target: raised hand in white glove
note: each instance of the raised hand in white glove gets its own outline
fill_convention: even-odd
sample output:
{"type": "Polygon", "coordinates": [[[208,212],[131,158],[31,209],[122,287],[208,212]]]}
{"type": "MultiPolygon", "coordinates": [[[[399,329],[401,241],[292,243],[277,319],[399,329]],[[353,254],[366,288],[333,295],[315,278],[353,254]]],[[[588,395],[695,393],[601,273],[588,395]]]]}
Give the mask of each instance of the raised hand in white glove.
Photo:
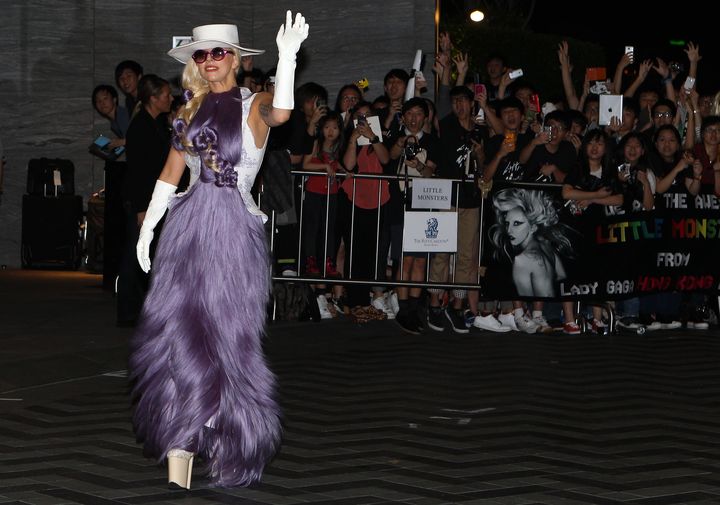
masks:
{"type": "Polygon", "coordinates": [[[139,239],[136,248],[137,258],[141,268],[145,273],[149,272],[151,265],[150,257],[149,256],[151,243],[154,236],[153,230],[162,218],[168,206],[170,197],[175,193],[177,186],[165,182],[161,180],[157,180],[139,235],[139,239]]]}
{"type": "Polygon", "coordinates": [[[305,23],[305,18],[298,12],[296,15],[294,24],[292,21],[292,14],[289,9],[286,14],[286,20],[285,24],[280,26],[276,39],[280,59],[289,58],[294,60],[296,55],[299,50],[302,43],[308,36],[309,30],[309,25],[305,23]]]}
{"type": "Polygon", "coordinates": [[[291,11],[287,10],[285,24],[280,27],[276,39],[278,50],[279,58],[276,70],[276,80],[272,106],[279,109],[292,110],[294,107],[294,75],[296,63],[296,55],[303,41],[307,38],[309,31],[309,25],[305,23],[305,19],[300,13],[296,14],[295,22],[293,24],[291,11]]]}

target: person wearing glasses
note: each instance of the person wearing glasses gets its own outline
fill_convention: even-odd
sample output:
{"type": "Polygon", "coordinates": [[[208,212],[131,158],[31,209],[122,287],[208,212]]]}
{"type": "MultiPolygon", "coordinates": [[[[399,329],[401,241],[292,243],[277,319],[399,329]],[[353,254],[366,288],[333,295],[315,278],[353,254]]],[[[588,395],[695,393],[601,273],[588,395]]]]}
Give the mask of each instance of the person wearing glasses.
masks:
{"type": "Polygon", "coordinates": [[[363,95],[359,88],[354,84],[346,84],[339,91],[336,100],[334,110],[342,115],[344,120],[344,124],[347,129],[353,112],[359,102],[363,100],[363,95]]]}
{"type": "Polygon", "coordinates": [[[675,118],[676,118],[677,108],[673,101],[666,99],[660,99],[651,107],[651,122],[649,127],[642,132],[646,135],[648,141],[651,142],[654,135],[658,128],[664,125],[676,125],[675,118]]]}
{"type": "Polygon", "coordinates": [[[719,154],[720,144],[720,116],[711,115],[703,118],[700,131],[701,141],[696,144],[693,149],[693,153],[697,163],[702,166],[697,184],[699,193],[720,195],[720,158],[719,154]]]}
{"type": "Polygon", "coordinates": [[[263,51],[240,47],[237,26],[224,23],[194,27],[192,41],[172,49],[167,53],[185,65],[182,78],[186,103],[173,123],[172,147],[154,190],[140,232],[136,253],[143,271],[150,271],[149,249],[155,226],[168,211],[153,264],[151,285],[131,347],[130,369],[135,405],[133,419],[137,436],[144,444],[145,453],[167,463],[170,488],[189,488],[194,456],[203,458],[212,487],[246,486],[258,481],[267,462],[274,456],[281,438],[280,410],[276,400],[274,377],[265,362],[261,344],[269,292],[270,264],[263,224],[266,219],[249,194],[262,160],[269,129],[287,121],[292,110],[296,54],[308,34],[308,26],[299,12],[293,21],[290,10],[276,37],[279,55],[275,94],[255,93],[237,86],[236,76],[241,56],[259,54],[263,51]],[[191,184],[186,193],[174,195],[186,163],[192,171],[191,184]]]}

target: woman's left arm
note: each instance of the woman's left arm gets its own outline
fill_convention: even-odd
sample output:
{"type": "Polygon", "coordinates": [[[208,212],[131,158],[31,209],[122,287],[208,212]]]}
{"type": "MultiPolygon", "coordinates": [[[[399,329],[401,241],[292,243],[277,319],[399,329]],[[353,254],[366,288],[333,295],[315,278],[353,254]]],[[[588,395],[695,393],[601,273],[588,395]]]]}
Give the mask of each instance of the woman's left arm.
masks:
{"type": "Polygon", "coordinates": [[[294,106],[294,89],[296,61],[296,56],[302,43],[308,36],[309,26],[301,14],[297,13],[293,23],[291,11],[286,12],[286,21],[279,29],[276,39],[279,56],[276,73],[276,79],[274,95],[267,93],[259,93],[251,110],[249,120],[251,129],[256,138],[264,138],[268,128],[281,125],[287,121],[294,106]]]}

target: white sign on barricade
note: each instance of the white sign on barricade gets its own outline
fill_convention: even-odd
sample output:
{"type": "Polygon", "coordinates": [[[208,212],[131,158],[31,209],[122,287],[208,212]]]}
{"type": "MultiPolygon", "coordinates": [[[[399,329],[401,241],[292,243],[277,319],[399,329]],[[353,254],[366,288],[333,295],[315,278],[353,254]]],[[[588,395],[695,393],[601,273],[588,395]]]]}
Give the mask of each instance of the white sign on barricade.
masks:
{"type": "Polygon", "coordinates": [[[411,207],[414,209],[451,209],[452,180],[443,179],[415,178],[413,181],[413,185],[411,207]]]}
{"type": "Polygon", "coordinates": [[[457,212],[418,212],[410,211],[404,213],[403,246],[403,250],[407,252],[457,252],[457,212]]]}

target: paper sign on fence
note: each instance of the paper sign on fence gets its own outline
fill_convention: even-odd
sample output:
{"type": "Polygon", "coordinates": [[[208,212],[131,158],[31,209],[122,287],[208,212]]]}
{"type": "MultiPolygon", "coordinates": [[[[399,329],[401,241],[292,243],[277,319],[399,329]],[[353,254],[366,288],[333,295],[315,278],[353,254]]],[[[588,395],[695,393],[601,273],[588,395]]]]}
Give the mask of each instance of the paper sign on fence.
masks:
{"type": "Polygon", "coordinates": [[[414,209],[450,209],[452,197],[452,180],[442,179],[418,178],[413,181],[412,201],[411,206],[414,209]]]}
{"type": "Polygon", "coordinates": [[[457,252],[457,212],[417,212],[409,211],[404,213],[403,248],[404,252],[457,252]]]}

